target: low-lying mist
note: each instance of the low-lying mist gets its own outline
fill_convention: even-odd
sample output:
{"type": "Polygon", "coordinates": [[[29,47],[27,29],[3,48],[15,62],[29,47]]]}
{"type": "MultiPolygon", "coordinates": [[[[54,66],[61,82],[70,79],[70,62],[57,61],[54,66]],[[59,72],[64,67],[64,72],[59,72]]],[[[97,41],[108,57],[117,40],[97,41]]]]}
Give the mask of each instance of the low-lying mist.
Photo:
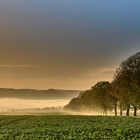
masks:
{"type": "Polygon", "coordinates": [[[39,109],[50,107],[62,107],[66,105],[67,103],[68,105],[69,100],[61,99],[44,100],[33,100],[29,99],[27,100],[23,99],[9,98],[2,98],[4,99],[0,99],[0,110],[7,109],[26,109],[41,108],[39,109]]]}
{"type": "Polygon", "coordinates": [[[50,114],[57,115],[105,115],[99,112],[101,111],[92,112],[94,111],[91,112],[87,110],[79,112],[77,111],[72,111],[63,109],[64,106],[68,104],[70,100],[61,99],[43,100],[33,100],[27,99],[29,100],[24,99],[10,98],[4,98],[0,99],[0,114],[13,115],[41,115],[45,114],[52,115],[50,114]]]}

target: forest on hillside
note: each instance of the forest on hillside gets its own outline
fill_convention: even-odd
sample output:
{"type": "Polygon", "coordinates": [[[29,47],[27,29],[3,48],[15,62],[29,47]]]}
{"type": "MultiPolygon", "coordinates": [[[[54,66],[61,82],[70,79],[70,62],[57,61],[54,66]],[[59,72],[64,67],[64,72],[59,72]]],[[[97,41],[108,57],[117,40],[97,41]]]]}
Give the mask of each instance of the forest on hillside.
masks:
{"type": "Polygon", "coordinates": [[[140,52],[139,52],[134,55],[129,57],[120,64],[119,68],[117,68],[112,82],[105,81],[101,81],[96,84],[89,90],[80,93],[80,94],[77,98],[73,98],[68,105],[65,106],[64,109],[69,110],[75,111],[98,112],[102,112],[107,115],[108,111],[114,111],[115,116],[119,115],[118,114],[118,111],[120,112],[119,114],[122,116],[124,110],[126,112],[126,116],[130,116],[130,110],[132,110],[134,116],[137,116],[137,112],[140,108],[140,52]]]}
{"type": "Polygon", "coordinates": [[[59,99],[70,99],[74,97],[78,96],[78,95],[80,91],[76,90],[65,90],[53,89],[43,90],[27,89],[12,89],[4,88],[0,88],[0,99],[9,98],[14,99],[12,98],[17,99],[22,99],[31,100],[29,99],[36,100],[44,100],[59,99]]]}

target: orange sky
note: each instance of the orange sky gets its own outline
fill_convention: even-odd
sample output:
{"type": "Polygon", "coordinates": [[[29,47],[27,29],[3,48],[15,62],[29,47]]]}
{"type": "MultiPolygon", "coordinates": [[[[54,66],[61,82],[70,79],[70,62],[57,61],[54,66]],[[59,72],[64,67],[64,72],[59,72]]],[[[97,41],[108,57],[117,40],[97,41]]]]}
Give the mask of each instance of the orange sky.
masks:
{"type": "Polygon", "coordinates": [[[25,88],[46,89],[50,88],[65,89],[87,89],[94,85],[97,82],[101,80],[106,80],[111,81],[116,68],[125,58],[139,51],[140,29],[139,27],[140,23],[140,13],[139,2],[133,2],[129,1],[128,4],[121,2],[111,2],[85,1],[78,2],[73,0],[67,1],[61,0],[54,3],[54,1],[36,0],[23,0],[16,0],[12,1],[0,1],[0,87],[17,88],[25,88]]]}

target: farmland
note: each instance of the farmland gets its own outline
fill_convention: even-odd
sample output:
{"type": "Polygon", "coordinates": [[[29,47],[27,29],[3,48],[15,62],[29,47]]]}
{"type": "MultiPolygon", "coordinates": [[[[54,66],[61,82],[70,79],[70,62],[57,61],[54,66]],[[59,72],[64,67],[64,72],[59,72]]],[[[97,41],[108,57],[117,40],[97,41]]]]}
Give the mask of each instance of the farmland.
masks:
{"type": "Polygon", "coordinates": [[[36,140],[41,139],[39,140],[68,139],[92,139],[99,140],[97,139],[125,140],[139,140],[140,138],[140,118],[126,117],[116,117],[108,116],[110,117],[100,116],[82,116],[54,115],[49,115],[47,116],[0,116],[0,140],[28,140],[32,139],[36,140]]]}

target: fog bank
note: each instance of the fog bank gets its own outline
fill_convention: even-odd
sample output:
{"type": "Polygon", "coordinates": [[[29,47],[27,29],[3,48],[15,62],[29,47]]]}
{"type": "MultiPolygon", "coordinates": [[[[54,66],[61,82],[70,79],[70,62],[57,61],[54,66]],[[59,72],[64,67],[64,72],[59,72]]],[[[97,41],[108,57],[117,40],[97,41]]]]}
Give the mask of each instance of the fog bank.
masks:
{"type": "Polygon", "coordinates": [[[69,100],[62,99],[58,100],[26,100],[22,99],[10,98],[2,98],[4,99],[0,99],[0,107],[1,111],[3,109],[23,109],[38,108],[53,107],[60,107],[60,106],[62,107],[66,105],[67,103],[68,105],[69,100]]]}

